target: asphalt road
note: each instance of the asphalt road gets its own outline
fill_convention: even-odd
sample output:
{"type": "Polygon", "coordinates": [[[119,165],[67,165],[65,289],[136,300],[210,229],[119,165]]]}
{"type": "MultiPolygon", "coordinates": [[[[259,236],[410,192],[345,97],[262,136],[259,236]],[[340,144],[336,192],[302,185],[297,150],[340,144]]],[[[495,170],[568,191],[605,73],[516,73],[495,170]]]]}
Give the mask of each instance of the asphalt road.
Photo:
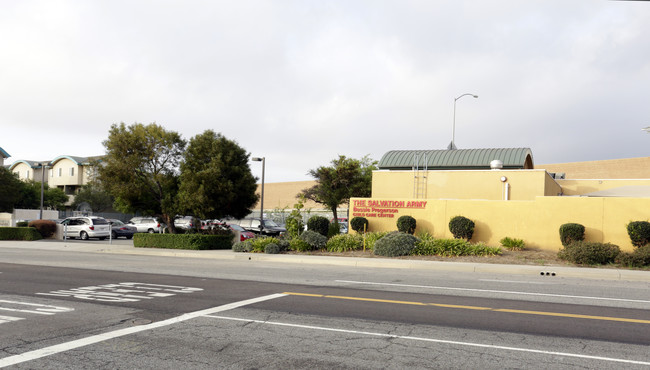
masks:
{"type": "Polygon", "coordinates": [[[106,254],[1,248],[0,262],[0,366],[35,369],[136,368],[176,369],[181,368],[495,368],[649,368],[650,360],[647,349],[650,342],[650,300],[646,282],[583,281],[575,279],[550,280],[529,276],[477,274],[455,274],[449,271],[405,271],[397,269],[352,269],[345,267],[259,263],[243,260],[219,260],[106,254]]]}

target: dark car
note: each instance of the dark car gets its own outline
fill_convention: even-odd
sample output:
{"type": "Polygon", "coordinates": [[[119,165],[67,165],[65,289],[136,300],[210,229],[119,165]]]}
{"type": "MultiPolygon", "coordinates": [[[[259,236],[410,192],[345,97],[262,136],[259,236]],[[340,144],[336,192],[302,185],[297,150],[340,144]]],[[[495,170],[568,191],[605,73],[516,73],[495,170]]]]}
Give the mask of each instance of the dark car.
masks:
{"type": "Polygon", "coordinates": [[[283,234],[286,232],[286,228],[281,227],[273,221],[269,219],[264,219],[262,225],[259,218],[245,218],[247,219],[235,220],[231,220],[225,221],[229,224],[239,225],[244,229],[253,233],[262,235],[273,236],[278,236],[283,234]]]}
{"type": "Polygon", "coordinates": [[[116,239],[119,237],[124,237],[127,239],[133,238],[134,233],[138,232],[135,226],[128,225],[119,220],[115,219],[108,219],[108,221],[111,226],[111,238],[116,239]]]}

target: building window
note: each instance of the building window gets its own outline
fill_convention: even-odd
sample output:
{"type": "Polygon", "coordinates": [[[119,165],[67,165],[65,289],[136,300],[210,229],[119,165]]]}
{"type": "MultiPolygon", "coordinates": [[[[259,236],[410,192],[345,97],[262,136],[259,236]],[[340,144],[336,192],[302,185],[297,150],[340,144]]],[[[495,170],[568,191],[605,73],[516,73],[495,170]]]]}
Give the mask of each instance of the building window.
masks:
{"type": "Polygon", "coordinates": [[[70,176],[74,176],[74,167],[71,167],[70,170],[70,176]]]}
{"type": "Polygon", "coordinates": [[[62,177],[62,168],[59,168],[58,171],[58,177],[62,177]]]}
{"type": "Polygon", "coordinates": [[[54,173],[53,169],[49,171],[50,173],[50,177],[54,178],[52,177],[54,177],[54,173]]]}

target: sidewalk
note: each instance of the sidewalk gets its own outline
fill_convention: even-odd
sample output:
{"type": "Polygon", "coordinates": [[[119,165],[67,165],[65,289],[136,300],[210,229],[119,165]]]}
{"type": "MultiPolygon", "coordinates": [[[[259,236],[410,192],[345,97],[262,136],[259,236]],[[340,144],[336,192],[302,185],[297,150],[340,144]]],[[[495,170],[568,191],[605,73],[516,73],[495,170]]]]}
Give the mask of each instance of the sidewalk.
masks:
{"type": "Polygon", "coordinates": [[[555,277],[611,280],[642,281],[650,282],[650,271],[643,271],[620,269],[580,267],[558,267],[526,265],[430,261],[382,258],[343,257],[288,254],[236,253],[231,250],[212,250],[206,251],[145,248],[136,248],[131,245],[113,244],[107,242],[93,243],[86,243],[78,241],[41,240],[43,241],[0,241],[0,248],[11,248],[70,252],[119,254],[172,257],[255,261],[273,263],[285,263],[377,268],[395,268],[419,270],[428,270],[503,274],[534,275],[538,276],[542,273],[555,273],[555,277]]]}

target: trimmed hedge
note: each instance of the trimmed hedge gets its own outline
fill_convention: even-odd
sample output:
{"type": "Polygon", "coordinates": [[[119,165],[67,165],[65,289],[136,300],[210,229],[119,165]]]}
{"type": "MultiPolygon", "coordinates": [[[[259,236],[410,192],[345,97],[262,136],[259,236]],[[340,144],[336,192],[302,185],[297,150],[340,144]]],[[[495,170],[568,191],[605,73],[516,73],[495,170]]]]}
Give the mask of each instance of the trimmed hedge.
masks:
{"type": "Polygon", "coordinates": [[[313,231],[318,233],[322,235],[327,238],[329,230],[330,223],[328,219],[322,216],[317,215],[310,217],[307,223],[307,227],[308,231],[313,231]]]}
{"type": "Polygon", "coordinates": [[[199,250],[231,249],[233,244],[233,235],[212,235],[190,234],[162,234],[136,233],[134,236],[134,247],[139,248],[155,248],[176,249],[199,250]]]}
{"type": "Polygon", "coordinates": [[[317,250],[325,248],[328,238],[315,231],[307,230],[301,234],[298,238],[299,239],[307,243],[311,248],[311,250],[317,250]]]}
{"type": "Polygon", "coordinates": [[[360,217],[359,216],[352,218],[350,221],[350,228],[358,233],[362,233],[368,229],[368,220],[364,217],[360,217]]]}
{"type": "Polygon", "coordinates": [[[573,263],[591,265],[614,263],[621,252],[619,247],[610,243],[588,242],[580,241],[568,245],[558,252],[558,257],[573,263]]]}
{"type": "Polygon", "coordinates": [[[633,246],[637,247],[641,247],[650,244],[650,222],[646,221],[632,221],[627,226],[627,231],[633,246]]]}
{"type": "Polygon", "coordinates": [[[418,238],[410,234],[398,232],[392,232],[377,241],[374,246],[374,254],[377,255],[389,257],[405,256],[410,254],[418,241],[418,238]]]}
{"type": "Polygon", "coordinates": [[[35,228],[31,227],[0,227],[0,240],[20,240],[31,241],[43,239],[41,235],[35,228]]]}
{"type": "Polygon", "coordinates": [[[620,253],[617,258],[616,262],[623,266],[630,267],[645,267],[650,265],[650,243],[645,245],[637,248],[631,253],[620,253]]]}
{"type": "Polygon", "coordinates": [[[412,236],[415,232],[416,226],[416,219],[409,215],[404,215],[400,217],[399,217],[397,221],[397,225],[398,231],[405,233],[411,234],[412,236]]]}
{"type": "Polygon", "coordinates": [[[56,222],[51,220],[33,220],[28,223],[28,227],[33,227],[41,234],[43,238],[49,238],[53,236],[56,232],[56,222]]]}
{"type": "Polygon", "coordinates": [[[474,232],[475,224],[473,221],[463,216],[456,216],[451,218],[449,224],[449,229],[455,239],[464,239],[470,241],[472,238],[474,232]]]}
{"type": "Polygon", "coordinates": [[[566,247],[571,244],[575,242],[579,242],[584,240],[585,236],[585,228],[583,225],[575,223],[567,223],[560,226],[559,231],[561,242],[564,247],[566,247]]]}

